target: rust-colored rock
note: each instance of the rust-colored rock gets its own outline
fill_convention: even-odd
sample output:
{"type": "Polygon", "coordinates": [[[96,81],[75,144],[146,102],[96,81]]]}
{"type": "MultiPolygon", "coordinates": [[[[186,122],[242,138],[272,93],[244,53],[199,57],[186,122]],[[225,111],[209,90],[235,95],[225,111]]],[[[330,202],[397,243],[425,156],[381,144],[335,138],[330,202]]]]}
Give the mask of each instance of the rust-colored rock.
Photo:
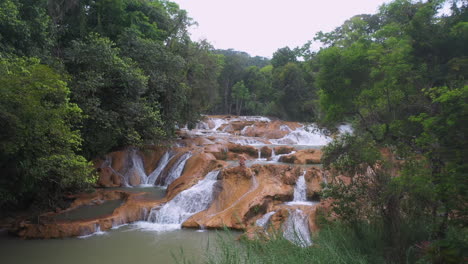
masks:
{"type": "Polygon", "coordinates": [[[321,158],[322,154],[321,150],[315,149],[303,149],[305,150],[300,150],[295,153],[288,155],[282,156],[280,159],[281,162],[296,164],[320,164],[321,162],[321,158]]]}
{"type": "Polygon", "coordinates": [[[144,212],[148,212],[151,208],[165,202],[165,200],[153,200],[146,198],[145,193],[129,193],[122,191],[113,191],[99,190],[92,194],[86,194],[76,200],[71,207],[66,210],[57,213],[53,212],[44,214],[39,218],[39,223],[34,223],[27,221],[20,222],[9,230],[14,233],[23,238],[60,238],[87,235],[96,231],[98,227],[103,231],[110,229],[114,226],[136,221],[141,220],[145,217],[144,212]],[[56,214],[75,209],[80,206],[93,204],[93,202],[101,199],[114,200],[115,198],[120,199],[124,199],[124,203],[119,207],[114,210],[112,214],[100,216],[92,219],[85,219],[70,221],[52,220],[56,214]]]}
{"type": "Polygon", "coordinates": [[[184,170],[181,176],[168,186],[166,197],[170,200],[182,191],[187,189],[193,186],[200,180],[209,172],[216,169],[221,169],[226,165],[223,163],[219,163],[216,159],[212,154],[208,153],[199,153],[194,155],[190,158],[186,162],[184,170]]]}
{"type": "Polygon", "coordinates": [[[286,146],[277,146],[279,147],[274,147],[275,153],[276,155],[287,154],[292,153],[290,152],[294,151],[294,147],[286,146]]]}
{"type": "Polygon", "coordinates": [[[263,147],[262,147],[260,151],[261,151],[261,158],[270,158],[272,155],[272,149],[268,148],[270,147],[265,146],[263,147]]]}
{"type": "Polygon", "coordinates": [[[234,153],[239,154],[245,154],[253,158],[257,158],[258,156],[258,150],[255,148],[251,146],[247,145],[229,144],[228,146],[228,150],[234,153]]]}
{"type": "Polygon", "coordinates": [[[236,167],[224,170],[222,174],[222,181],[219,193],[214,201],[208,210],[198,213],[183,223],[183,227],[193,227],[220,228],[227,227],[237,229],[246,229],[249,224],[256,219],[256,216],[264,213],[274,206],[288,200],[292,200],[293,190],[294,186],[285,184],[281,175],[291,170],[288,166],[282,165],[255,165],[250,168],[246,168],[236,167]]]}

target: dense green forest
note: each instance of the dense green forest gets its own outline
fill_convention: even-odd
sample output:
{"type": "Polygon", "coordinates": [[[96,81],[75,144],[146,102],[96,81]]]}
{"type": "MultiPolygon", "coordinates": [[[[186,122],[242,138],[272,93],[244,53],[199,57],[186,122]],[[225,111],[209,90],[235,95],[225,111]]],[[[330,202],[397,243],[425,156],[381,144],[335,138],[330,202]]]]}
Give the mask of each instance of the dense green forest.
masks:
{"type": "Polygon", "coordinates": [[[378,254],[370,263],[397,263],[423,261],[438,263],[461,263],[466,260],[467,245],[468,135],[468,1],[420,1],[396,0],[382,6],[376,14],[355,15],[331,32],[319,32],[313,40],[322,44],[320,51],[310,51],[312,41],[301,47],[279,49],[268,59],[233,50],[216,50],[207,41],[193,42],[187,29],[195,23],[177,4],[162,0],[0,0],[0,209],[23,208],[32,204],[41,208],[57,207],[66,194],[86,189],[95,182],[90,161],[101,154],[130,145],[157,144],[173,137],[176,127],[195,124],[202,114],[266,115],[288,120],[313,121],[331,129],[338,123],[345,121],[353,124],[356,133],[339,139],[325,148],[324,164],[333,174],[349,176],[351,183],[344,184],[338,178],[325,189],[323,197],[335,198],[334,213],[358,240],[366,241],[365,234],[373,233],[376,243],[369,242],[370,249],[359,248],[359,254],[378,254]],[[420,247],[421,255],[407,252],[416,241],[429,241],[420,247]],[[381,157],[382,149],[392,154],[381,157]],[[441,14],[442,6],[450,8],[441,14]],[[379,235],[367,229],[379,230],[379,235]]]}

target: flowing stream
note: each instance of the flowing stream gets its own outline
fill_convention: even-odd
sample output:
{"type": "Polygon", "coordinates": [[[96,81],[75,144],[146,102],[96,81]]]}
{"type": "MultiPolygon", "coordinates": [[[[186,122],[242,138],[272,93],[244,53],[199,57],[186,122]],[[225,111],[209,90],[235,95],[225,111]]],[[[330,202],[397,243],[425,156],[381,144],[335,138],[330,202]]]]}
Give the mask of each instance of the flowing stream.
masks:
{"type": "Polygon", "coordinates": [[[150,213],[148,218],[148,222],[144,223],[140,223],[144,228],[169,229],[177,229],[181,228],[181,224],[193,215],[208,208],[213,200],[213,188],[217,181],[217,177],[220,171],[216,170],[207,174],[204,179],[200,181],[189,189],[183,191],[174,197],[172,200],[160,207],[153,208],[150,213]],[[152,226],[149,222],[156,224],[156,226],[152,226]]]}

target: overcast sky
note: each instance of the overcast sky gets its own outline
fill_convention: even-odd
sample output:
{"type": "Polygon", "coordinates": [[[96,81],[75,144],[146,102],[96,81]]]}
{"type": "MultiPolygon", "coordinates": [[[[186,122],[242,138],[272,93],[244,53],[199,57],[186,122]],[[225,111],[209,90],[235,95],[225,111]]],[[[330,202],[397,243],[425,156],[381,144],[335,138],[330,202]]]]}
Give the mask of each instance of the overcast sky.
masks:
{"type": "MultiPolygon", "coordinates": [[[[312,40],[316,32],[321,30],[327,32],[342,24],[347,19],[358,14],[371,14],[377,12],[379,5],[390,0],[249,0],[171,0],[179,4],[181,8],[187,10],[190,17],[200,24],[189,29],[193,40],[207,39],[217,49],[227,49],[231,48],[247,52],[252,56],[256,55],[270,57],[279,48],[287,46],[293,48],[305,44],[308,40],[312,40]]],[[[313,45],[313,49],[318,49],[318,45],[313,45]]]]}

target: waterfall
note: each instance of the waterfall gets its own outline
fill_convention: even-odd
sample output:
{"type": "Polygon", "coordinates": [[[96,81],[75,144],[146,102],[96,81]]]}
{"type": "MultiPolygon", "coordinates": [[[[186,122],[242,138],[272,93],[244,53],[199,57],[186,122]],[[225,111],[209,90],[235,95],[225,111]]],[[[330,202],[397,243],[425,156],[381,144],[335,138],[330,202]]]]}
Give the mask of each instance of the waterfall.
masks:
{"type": "Polygon", "coordinates": [[[272,149],[271,160],[276,160],[276,154],[274,148],[274,146],[272,149]]]}
{"type": "Polygon", "coordinates": [[[181,224],[193,215],[207,209],[210,205],[213,199],[213,188],[217,180],[218,175],[220,171],[219,170],[213,171],[207,174],[203,180],[201,180],[195,185],[188,189],[183,191],[177,195],[170,201],[164,205],[159,207],[153,208],[149,214],[148,221],[153,223],[167,225],[168,229],[180,228],[181,224]]]}
{"type": "Polygon", "coordinates": [[[84,235],[79,236],[77,237],[82,239],[84,238],[88,238],[92,236],[99,235],[97,236],[108,234],[105,232],[101,231],[100,225],[98,223],[94,224],[94,232],[91,231],[91,233],[84,235]]]}
{"type": "Polygon", "coordinates": [[[130,162],[128,171],[124,174],[124,178],[123,176],[125,186],[129,187],[133,185],[138,185],[132,183],[132,178],[138,177],[139,181],[138,184],[143,184],[147,182],[147,176],[145,172],[142,158],[137,154],[137,150],[133,149],[131,152],[130,157],[130,162]]]}
{"type": "Polygon", "coordinates": [[[154,185],[156,181],[162,172],[169,162],[174,156],[173,157],[170,153],[170,151],[167,151],[161,158],[156,169],[147,177],[147,181],[144,183],[150,185],[154,185]]]}
{"type": "Polygon", "coordinates": [[[260,227],[261,227],[266,230],[268,226],[269,221],[272,215],[276,213],[276,211],[272,211],[270,212],[269,212],[257,220],[256,221],[256,225],[260,227]]]}
{"type": "Polygon", "coordinates": [[[289,210],[289,216],[283,224],[283,237],[295,244],[302,247],[306,247],[312,245],[311,236],[308,223],[308,217],[302,210],[298,209],[289,210]]]}
{"type": "Polygon", "coordinates": [[[274,144],[301,145],[322,146],[328,144],[332,139],[321,132],[319,128],[314,125],[310,125],[308,126],[304,126],[293,131],[292,131],[282,138],[270,141],[274,144]]]}
{"type": "Polygon", "coordinates": [[[212,129],[213,131],[217,131],[222,125],[227,123],[227,121],[223,119],[217,118],[213,118],[211,119],[214,124],[214,128],[212,129]]]}
{"type": "Polygon", "coordinates": [[[307,193],[306,195],[307,188],[305,180],[305,176],[306,172],[305,170],[303,173],[298,179],[295,186],[294,191],[293,201],[297,202],[306,201],[307,201],[307,193]]]}
{"type": "Polygon", "coordinates": [[[307,187],[305,179],[306,171],[303,172],[303,173],[298,179],[294,188],[293,200],[292,202],[288,202],[285,204],[290,205],[307,205],[311,206],[317,204],[318,202],[307,201],[307,187]]]}
{"type": "Polygon", "coordinates": [[[274,162],[279,162],[280,158],[283,156],[290,155],[296,153],[296,151],[293,151],[289,153],[285,154],[273,155],[274,151],[274,150],[273,148],[272,156],[270,162],[276,163],[274,162]]]}
{"type": "Polygon", "coordinates": [[[187,161],[191,156],[191,152],[185,152],[177,161],[172,167],[168,173],[167,177],[161,181],[159,185],[165,187],[169,186],[173,181],[180,177],[187,161]]]}
{"type": "Polygon", "coordinates": [[[261,160],[261,150],[259,147],[258,152],[258,160],[261,160]]]}

